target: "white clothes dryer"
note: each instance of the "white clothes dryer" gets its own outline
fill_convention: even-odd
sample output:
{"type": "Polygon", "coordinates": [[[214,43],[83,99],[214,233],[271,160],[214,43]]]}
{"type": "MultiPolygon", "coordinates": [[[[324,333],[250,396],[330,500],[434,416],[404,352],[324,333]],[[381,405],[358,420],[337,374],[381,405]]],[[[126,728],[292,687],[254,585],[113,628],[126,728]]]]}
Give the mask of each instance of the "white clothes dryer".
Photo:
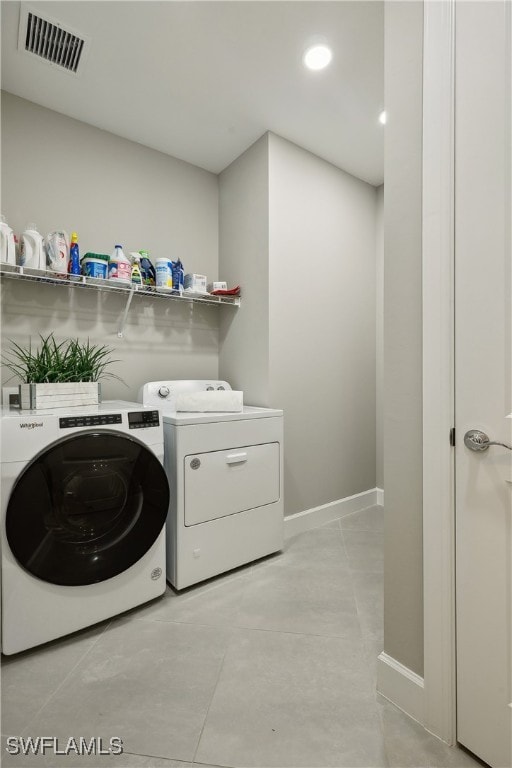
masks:
{"type": "Polygon", "coordinates": [[[168,475],[170,490],[170,503],[167,524],[167,580],[178,590],[283,549],[283,410],[245,406],[241,412],[218,413],[176,412],[177,395],[214,390],[232,390],[228,382],[207,380],[191,381],[149,381],[140,389],[139,398],[145,405],[161,408],[164,425],[164,464],[168,475]]]}
{"type": "Polygon", "coordinates": [[[97,406],[77,407],[57,411],[25,410],[3,408],[1,412],[1,562],[2,582],[1,637],[3,654],[12,654],[68,634],[122,612],[156,597],[165,591],[165,521],[169,500],[168,482],[163,467],[163,432],[160,414],[156,408],[145,408],[138,403],[107,401],[97,406]]]}

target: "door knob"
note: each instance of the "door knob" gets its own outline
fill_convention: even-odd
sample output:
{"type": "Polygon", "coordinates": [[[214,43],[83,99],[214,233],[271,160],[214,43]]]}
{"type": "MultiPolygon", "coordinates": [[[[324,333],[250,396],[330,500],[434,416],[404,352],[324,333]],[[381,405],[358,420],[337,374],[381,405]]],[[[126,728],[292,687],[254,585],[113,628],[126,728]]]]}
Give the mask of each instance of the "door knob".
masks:
{"type": "Polygon", "coordinates": [[[482,452],[487,450],[491,445],[500,446],[512,451],[512,446],[498,441],[490,441],[487,434],[479,430],[468,430],[464,436],[464,445],[471,450],[477,452],[482,452]]]}

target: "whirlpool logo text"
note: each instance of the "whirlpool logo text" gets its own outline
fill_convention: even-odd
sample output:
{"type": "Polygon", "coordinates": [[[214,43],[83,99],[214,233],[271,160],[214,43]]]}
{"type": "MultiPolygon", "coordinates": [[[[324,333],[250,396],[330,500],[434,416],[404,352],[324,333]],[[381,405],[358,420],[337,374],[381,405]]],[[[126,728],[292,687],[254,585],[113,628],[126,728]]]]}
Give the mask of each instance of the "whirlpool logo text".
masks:
{"type": "Polygon", "coordinates": [[[30,430],[43,427],[43,423],[41,422],[21,422],[19,425],[21,430],[22,429],[28,429],[30,430]]]}

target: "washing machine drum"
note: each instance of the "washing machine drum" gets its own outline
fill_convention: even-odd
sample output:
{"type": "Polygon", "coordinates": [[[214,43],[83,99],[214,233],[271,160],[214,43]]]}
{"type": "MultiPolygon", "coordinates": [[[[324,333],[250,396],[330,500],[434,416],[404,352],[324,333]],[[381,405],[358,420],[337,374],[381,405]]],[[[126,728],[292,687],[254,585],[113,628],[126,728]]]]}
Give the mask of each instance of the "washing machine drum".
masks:
{"type": "Polygon", "coordinates": [[[79,433],[54,443],[28,464],[17,480],[10,497],[6,513],[6,536],[12,552],[20,565],[37,578],[53,584],[75,586],[101,582],[122,573],[144,556],[157,539],[165,523],[169,500],[169,489],[164,469],[155,454],[138,440],[117,432],[102,431],[97,433],[79,433]]]}

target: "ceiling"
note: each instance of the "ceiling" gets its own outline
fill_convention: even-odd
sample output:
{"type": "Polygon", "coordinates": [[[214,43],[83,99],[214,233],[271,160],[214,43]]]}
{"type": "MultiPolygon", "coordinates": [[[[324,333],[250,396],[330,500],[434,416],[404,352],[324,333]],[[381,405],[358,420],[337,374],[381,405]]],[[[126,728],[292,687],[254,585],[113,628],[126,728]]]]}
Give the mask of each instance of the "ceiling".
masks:
{"type": "Polygon", "coordinates": [[[20,2],[2,2],[2,87],[7,91],[51,109],[218,173],[269,129],[375,186],[383,182],[383,127],[377,120],[383,105],[383,2],[359,0],[224,1],[220,0],[190,1],[117,0],[29,2],[34,12],[90,38],[90,48],[81,73],[75,76],[17,49],[20,2]],[[323,37],[333,49],[333,60],[326,70],[311,73],[301,65],[305,47],[323,37]]]}

